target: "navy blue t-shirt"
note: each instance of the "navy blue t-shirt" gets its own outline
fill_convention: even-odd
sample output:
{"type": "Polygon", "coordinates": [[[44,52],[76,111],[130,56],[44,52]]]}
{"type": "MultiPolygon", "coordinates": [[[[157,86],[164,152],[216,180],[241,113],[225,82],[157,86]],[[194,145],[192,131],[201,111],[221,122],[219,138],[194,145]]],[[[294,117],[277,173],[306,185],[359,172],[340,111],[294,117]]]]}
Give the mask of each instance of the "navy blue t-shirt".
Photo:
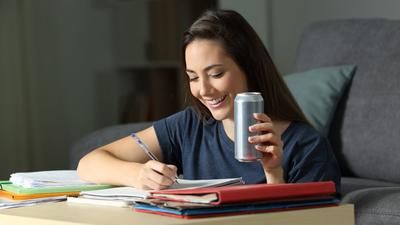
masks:
{"type": "MultiPolygon", "coordinates": [[[[166,118],[155,122],[154,126],[164,159],[164,163],[171,164],[177,166],[179,174],[183,174],[184,179],[209,179],[242,177],[246,184],[265,183],[266,179],[261,162],[240,162],[234,158],[234,142],[229,138],[225,132],[222,122],[211,119],[204,123],[193,108],[189,107],[184,110],[166,118]]],[[[337,163],[328,140],[306,123],[296,122],[292,122],[284,132],[281,138],[284,143],[283,150],[284,155],[282,165],[284,172],[284,180],[289,183],[333,180],[336,184],[337,191],[339,191],[340,185],[340,170],[337,163]]]]}

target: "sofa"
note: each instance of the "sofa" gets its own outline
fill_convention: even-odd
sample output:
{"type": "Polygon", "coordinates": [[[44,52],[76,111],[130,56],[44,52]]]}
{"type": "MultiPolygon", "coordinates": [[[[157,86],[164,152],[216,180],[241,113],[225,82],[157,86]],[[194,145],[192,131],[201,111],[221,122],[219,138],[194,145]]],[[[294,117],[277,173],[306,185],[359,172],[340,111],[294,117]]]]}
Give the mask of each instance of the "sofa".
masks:
{"type": "MultiPolygon", "coordinates": [[[[354,204],[356,224],[360,225],[377,224],[387,225],[394,224],[400,224],[400,168],[400,146],[397,142],[400,138],[400,21],[384,19],[345,19],[322,21],[313,23],[304,30],[298,48],[293,73],[299,73],[315,68],[343,65],[356,65],[356,71],[350,83],[341,95],[334,109],[327,136],[331,143],[342,170],[342,202],[354,204]]],[[[151,125],[148,121],[147,123],[118,125],[97,131],[79,140],[70,150],[70,167],[75,169],[80,158],[91,150],[135,131],[151,125]]]]}
{"type": "Polygon", "coordinates": [[[347,19],[316,22],[308,26],[303,33],[297,52],[297,56],[294,70],[297,72],[320,67],[351,64],[356,66],[357,68],[351,83],[341,98],[335,111],[328,136],[342,170],[342,194],[344,203],[351,203],[355,204],[356,225],[379,224],[385,225],[394,224],[400,224],[400,171],[398,167],[400,163],[400,146],[397,142],[400,138],[400,21],[384,19],[347,19]]]}

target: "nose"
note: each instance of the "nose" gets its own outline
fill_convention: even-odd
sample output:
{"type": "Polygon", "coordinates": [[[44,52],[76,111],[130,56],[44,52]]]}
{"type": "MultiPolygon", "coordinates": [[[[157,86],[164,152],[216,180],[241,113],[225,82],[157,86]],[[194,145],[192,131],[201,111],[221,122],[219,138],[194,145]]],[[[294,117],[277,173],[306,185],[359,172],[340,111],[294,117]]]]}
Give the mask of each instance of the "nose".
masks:
{"type": "Polygon", "coordinates": [[[206,78],[204,79],[200,79],[199,93],[201,96],[205,96],[209,94],[210,93],[212,88],[208,79],[206,78]]]}

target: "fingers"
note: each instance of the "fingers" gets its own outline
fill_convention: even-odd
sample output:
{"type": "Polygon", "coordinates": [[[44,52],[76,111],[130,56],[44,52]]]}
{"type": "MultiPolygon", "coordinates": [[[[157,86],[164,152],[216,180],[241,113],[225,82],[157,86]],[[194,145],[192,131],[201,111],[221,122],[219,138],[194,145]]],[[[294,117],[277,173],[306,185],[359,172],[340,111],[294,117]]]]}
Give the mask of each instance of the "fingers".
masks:
{"type": "Polygon", "coordinates": [[[175,181],[177,170],[176,166],[172,165],[168,165],[157,161],[151,160],[146,163],[143,166],[142,172],[140,178],[141,187],[139,188],[148,189],[156,189],[154,190],[164,189],[173,184],[175,181]]]}
{"type": "Polygon", "coordinates": [[[281,163],[283,156],[282,148],[274,145],[258,145],[257,144],[256,149],[261,152],[263,156],[261,160],[263,167],[265,171],[269,171],[274,170],[281,167],[281,163]]]}
{"type": "Polygon", "coordinates": [[[142,189],[149,190],[158,190],[165,189],[169,186],[163,185],[162,185],[150,179],[147,179],[143,181],[140,188],[142,189]]]}
{"type": "Polygon", "coordinates": [[[278,154],[275,152],[279,151],[279,155],[281,152],[283,147],[283,143],[281,139],[276,135],[273,133],[267,133],[262,135],[254,136],[249,137],[249,142],[254,145],[256,149],[262,152],[274,154],[278,154]]]}
{"type": "Polygon", "coordinates": [[[262,160],[264,168],[274,168],[280,165],[283,155],[283,143],[281,139],[280,135],[278,135],[275,127],[271,119],[266,114],[262,113],[254,113],[253,117],[259,122],[250,126],[249,127],[249,131],[255,135],[248,138],[249,143],[253,144],[257,150],[263,153],[263,156],[262,160]]]}
{"type": "Polygon", "coordinates": [[[270,133],[265,133],[260,135],[250,136],[248,139],[248,141],[252,144],[259,144],[276,145],[280,145],[281,141],[281,140],[275,133],[269,132],[270,133]]]}
{"type": "Polygon", "coordinates": [[[271,145],[256,145],[255,148],[260,151],[267,154],[269,153],[270,154],[266,157],[273,158],[280,158],[280,157],[282,154],[281,148],[277,147],[279,146],[271,145]]]}
{"type": "Polygon", "coordinates": [[[257,120],[263,122],[272,122],[271,118],[269,118],[266,114],[262,113],[253,113],[253,117],[257,120]]]}
{"type": "Polygon", "coordinates": [[[250,126],[249,127],[249,131],[252,132],[274,132],[274,127],[272,121],[266,114],[262,113],[254,113],[253,116],[259,123],[254,124],[250,126]]]}
{"type": "Polygon", "coordinates": [[[172,165],[168,165],[154,160],[151,160],[146,163],[147,167],[148,166],[152,169],[160,174],[170,178],[174,178],[176,176],[177,170],[176,166],[172,165]]]}

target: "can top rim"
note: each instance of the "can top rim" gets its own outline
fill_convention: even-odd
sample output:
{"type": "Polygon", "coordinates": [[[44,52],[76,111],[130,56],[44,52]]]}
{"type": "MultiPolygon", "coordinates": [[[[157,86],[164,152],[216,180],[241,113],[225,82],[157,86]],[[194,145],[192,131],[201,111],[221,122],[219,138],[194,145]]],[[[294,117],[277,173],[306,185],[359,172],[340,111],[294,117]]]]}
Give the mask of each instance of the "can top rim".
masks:
{"type": "Polygon", "coordinates": [[[244,92],[236,94],[239,96],[248,95],[259,95],[262,93],[258,92],[244,92]]]}

